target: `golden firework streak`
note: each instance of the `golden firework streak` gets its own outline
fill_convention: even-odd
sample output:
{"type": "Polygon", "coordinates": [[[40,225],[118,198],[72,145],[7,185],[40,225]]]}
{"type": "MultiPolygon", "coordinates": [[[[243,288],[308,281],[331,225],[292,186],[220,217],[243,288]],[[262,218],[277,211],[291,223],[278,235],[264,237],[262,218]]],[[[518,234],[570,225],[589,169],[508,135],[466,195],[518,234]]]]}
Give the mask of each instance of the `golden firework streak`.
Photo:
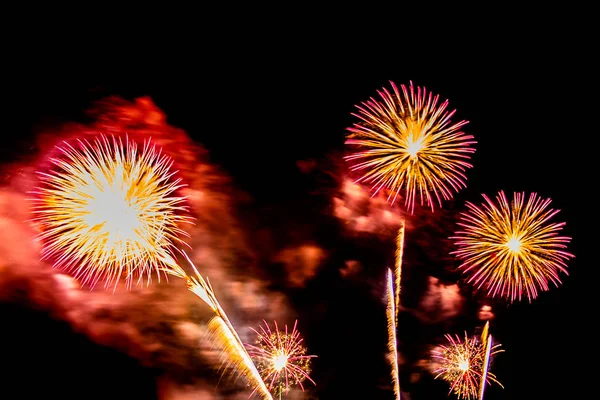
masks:
{"type": "Polygon", "coordinates": [[[174,260],[164,260],[171,267],[165,270],[165,272],[186,280],[187,288],[195,294],[201,299],[212,309],[215,314],[217,319],[213,318],[209,324],[210,329],[217,332],[222,332],[218,336],[222,342],[227,344],[228,349],[225,351],[233,350],[235,358],[241,360],[238,364],[248,380],[254,388],[254,391],[260,392],[264,399],[272,400],[272,397],[236,331],[216,298],[209,280],[203,278],[190,258],[183,250],[179,250],[193,269],[196,277],[190,277],[185,272],[174,260]]]}
{"type": "Polygon", "coordinates": [[[397,236],[396,243],[396,259],[394,272],[395,276],[395,310],[396,326],[397,324],[398,311],[400,304],[400,299],[402,263],[404,242],[405,222],[403,217],[397,236]]]}
{"type": "Polygon", "coordinates": [[[483,370],[481,376],[480,386],[479,391],[479,400],[483,400],[485,386],[488,375],[488,371],[490,359],[490,355],[492,347],[492,342],[493,340],[491,335],[489,332],[489,321],[487,321],[481,336],[482,342],[485,348],[485,356],[483,364],[483,370]]]}
{"type": "Polygon", "coordinates": [[[387,277],[387,305],[386,312],[388,323],[388,348],[389,352],[388,356],[391,366],[391,375],[394,387],[395,399],[400,400],[400,393],[399,373],[397,352],[396,329],[396,310],[394,298],[394,283],[392,270],[388,268],[387,277]]]}

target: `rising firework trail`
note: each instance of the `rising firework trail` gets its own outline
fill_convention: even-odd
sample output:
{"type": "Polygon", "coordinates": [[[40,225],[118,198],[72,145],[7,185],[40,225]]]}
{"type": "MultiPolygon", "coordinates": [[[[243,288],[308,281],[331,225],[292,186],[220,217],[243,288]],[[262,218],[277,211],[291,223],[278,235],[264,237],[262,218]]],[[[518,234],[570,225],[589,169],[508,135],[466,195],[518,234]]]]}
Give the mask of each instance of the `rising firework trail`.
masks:
{"type": "Polygon", "coordinates": [[[218,301],[208,280],[202,277],[189,257],[185,252],[181,250],[182,254],[191,266],[195,273],[195,277],[191,277],[184,273],[181,275],[182,269],[174,265],[165,272],[179,277],[185,280],[188,288],[208,305],[216,315],[209,323],[208,329],[212,332],[214,338],[228,358],[228,362],[233,365],[235,369],[245,376],[253,388],[252,394],[258,392],[266,399],[272,399],[272,397],[243,343],[229,319],[218,301]]]}
{"type": "Polygon", "coordinates": [[[401,225],[398,231],[396,239],[396,253],[394,271],[395,280],[394,284],[395,312],[396,326],[397,324],[398,315],[398,311],[400,304],[400,288],[402,270],[403,252],[404,244],[405,222],[406,221],[402,220],[401,225]]]}
{"type": "Polygon", "coordinates": [[[400,400],[401,396],[399,376],[397,344],[396,331],[396,304],[394,298],[395,294],[393,273],[391,269],[388,269],[387,274],[387,283],[386,298],[387,302],[386,313],[388,325],[388,358],[391,368],[391,376],[394,389],[394,393],[397,400],[400,400]]]}
{"type": "Polygon", "coordinates": [[[512,302],[520,300],[524,295],[530,302],[537,297],[539,291],[548,291],[550,282],[557,287],[561,284],[560,273],[568,274],[566,261],[575,256],[565,250],[571,238],[559,235],[565,223],[550,222],[559,211],[548,208],[552,200],[539,197],[536,193],[532,193],[525,202],[525,193],[514,193],[512,202],[509,202],[503,191],[499,191],[495,201],[483,194],[484,203],[478,206],[467,201],[467,211],[461,213],[459,225],[461,229],[452,237],[458,250],[451,252],[463,261],[459,268],[476,288],[485,290],[490,297],[500,297],[512,302]]]}
{"type": "Polygon", "coordinates": [[[481,377],[479,391],[479,395],[478,400],[484,400],[484,394],[487,378],[488,380],[488,373],[491,353],[493,341],[493,339],[489,331],[489,320],[485,326],[481,337],[482,339],[482,343],[485,349],[485,356],[483,364],[483,371],[481,377]]]}

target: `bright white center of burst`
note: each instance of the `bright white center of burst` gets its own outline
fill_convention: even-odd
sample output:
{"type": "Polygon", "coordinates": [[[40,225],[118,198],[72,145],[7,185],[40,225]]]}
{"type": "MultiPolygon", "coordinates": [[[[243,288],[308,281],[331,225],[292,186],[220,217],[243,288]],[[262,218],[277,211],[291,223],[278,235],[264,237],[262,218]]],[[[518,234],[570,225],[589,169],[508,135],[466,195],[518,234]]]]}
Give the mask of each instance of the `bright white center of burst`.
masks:
{"type": "Polygon", "coordinates": [[[281,353],[274,357],[273,362],[273,366],[276,371],[279,372],[287,365],[288,358],[286,354],[281,353]]]}
{"type": "Polygon", "coordinates": [[[469,370],[469,364],[468,360],[461,360],[458,365],[458,368],[462,371],[464,372],[469,370]]]}
{"type": "Polygon", "coordinates": [[[138,218],[138,213],[131,199],[127,199],[127,195],[126,191],[114,184],[103,187],[95,187],[91,190],[92,196],[88,200],[85,209],[87,213],[83,218],[91,231],[106,238],[109,248],[119,242],[123,246],[128,241],[136,241],[139,237],[140,222],[138,218]]]}
{"type": "Polygon", "coordinates": [[[514,253],[518,253],[521,247],[521,241],[517,238],[513,236],[513,237],[510,238],[506,244],[506,245],[509,249],[511,251],[514,253]]]}
{"type": "Polygon", "coordinates": [[[412,159],[416,159],[419,151],[423,150],[423,134],[422,129],[418,122],[414,121],[408,121],[408,138],[406,146],[406,150],[412,159]]]}
{"type": "Polygon", "coordinates": [[[416,158],[418,154],[418,153],[422,148],[422,143],[419,141],[412,141],[414,142],[409,142],[407,148],[407,152],[410,154],[411,158],[416,158]]]}

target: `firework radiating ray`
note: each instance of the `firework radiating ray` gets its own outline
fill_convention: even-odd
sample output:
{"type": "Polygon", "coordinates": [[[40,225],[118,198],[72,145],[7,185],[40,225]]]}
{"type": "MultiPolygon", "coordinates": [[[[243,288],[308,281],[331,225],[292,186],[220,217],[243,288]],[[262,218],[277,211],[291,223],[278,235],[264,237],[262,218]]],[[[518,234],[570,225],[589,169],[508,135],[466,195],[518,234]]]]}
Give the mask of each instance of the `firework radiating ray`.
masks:
{"type": "Polygon", "coordinates": [[[503,191],[499,191],[495,201],[483,194],[485,202],[480,206],[467,202],[467,210],[461,214],[460,230],[452,237],[458,250],[451,252],[463,261],[459,267],[477,289],[483,288],[490,297],[501,297],[511,302],[520,300],[524,294],[530,302],[537,297],[539,291],[548,291],[550,282],[557,287],[561,284],[560,273],[568,274],[566,261],[575,256],[565,250],[571,238],[558,235],[566,223],[555,223],[550,221],[560,211],[548,208],[551,200],[542,198],[533,192],[525,202],[525,193],[514,193],[513,200],[509,202],[503,191]]]}
{"type": "Polygon", "coordinates": [[[501,387],[504,387],[489,370],[489,363],[492,356],[503,351],[498,348],[502,345],[497,344],[489,347],[476,337],[469,338],[465,331],[464,341],[458,336],[445,335],[448,345],[442,345],[437,349],[432,351],[432,358],[438,363],[438,367],[434,371],[435,379],[440,378],[449,383],[450,387],[449,393],[454,393],[459,399],[472,400],[476,399],[480,393],[480,383],[484,375],[486,384],[493,382],[497,384],[501,387]]]}
{"type": "Polygon", "coordinates": [[[391,372],[392,382],[394,389],[394,393],[397,400],[400,400],[401,396],[399,379],[398,356],[397,349],[396,326],[396,303],[394,297],[395,290],[394,285],[394,279],[392,270],[388,268],[387,275],[387,294],[386,292],[387,303],[386,312],[388,324],[388,357],[391,367],[391,372]]]}
{"type": "Polygon", "coordinates": [[[261,326],[259,331],[252,328],[257,336],[255,345],[248,344],[249,353],[256,364],[262,378],[267,384],[271,392],[281,398],[282,394],[290,390],[291,386],[298,385],[304,391],[303,381],[307,380],[316,385],[310,376],[310,361],[316,355],[306,355],[306,348],[302,345],[303,340],[297,330],[297,321],[295,321],[292,331],[288,331],[287,324],[284,331],[280,331],[275,321],[275,329],[271,330],[267,322],[263,320],[265,327],[261,326]]]}
{"type": "Polygon", "coordinates": [[[466,125],[467,120],[453,124],[451,120],[456,111],[447,112],[448,100],[439,104],[439,95],[434,96],[424,88],[401,85],[400,89],[391,81],[392,91],[385,88],[378,91],[379,99],[371,98],[357,106],[358,112],[351,114],[359,119],[349,128],[346,143],[357,148],[358,151],[344,158],[353,164],[350,170],[363,173],[356,181],[370,184],[374,194],[384,189],[388,191],[388,201],[394,203],[398,196],[404,197],[404,205],[410,213],[414,213],[414,207],[418,196],[421,205],[426,204],[434,211],[436,202],[441,208],[442,200],[452,199],[453,194],[466,186],[466,179],[465,171],[472,166],[468,161],[475,150],[473,137],[462,132],[461,128],[466,125]]]}
{"type": "Polygon", "coordinates": [[[180,179],[173,178],[177,171],[171,171],[173,161],[148,141],[140,149],[136,143],[125,139],[100,135],[91,143],[86,140],[78,140],[78,149],[65,142],[63,147],[56,147],[61,155],[51,159],[52,166],[49,171],[38,172],[41,184],[33,193],[33,222],[37,224],[41,232],[37,238],[43,243],[42,258],[53,260],[55,266],[73,273],[75,277],[93,286],[102,278],[107,286],[116,281],[124,274],[128,286],[139,283],[146,278],[149,285],[152,274],[162,269],[165,260],[172,259],[175,244],[185,244],[180,238],[186,234],[177,224],[191,222],[190,218],[181,214],[187,209],[183,204],[185,199],[174,194],[183,186],[180,179]]]}

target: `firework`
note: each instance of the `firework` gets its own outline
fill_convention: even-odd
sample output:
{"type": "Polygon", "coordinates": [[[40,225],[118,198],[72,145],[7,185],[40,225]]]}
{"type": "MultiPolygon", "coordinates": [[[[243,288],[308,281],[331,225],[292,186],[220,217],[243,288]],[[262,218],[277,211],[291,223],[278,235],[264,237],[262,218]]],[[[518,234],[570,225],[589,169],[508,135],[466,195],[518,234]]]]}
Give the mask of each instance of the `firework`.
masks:
{"type": "Polygon", "coordinates": [[[288,332],[287,324],[284,331],[279,330],[275,321],[275,330],[271,330],[267,322],[263,320],[265,327],[260,326],[260,331],[253,329],[257,336],[255,345],[247,344],[249,352],[257,367],[263,380],[268,386],[270,391],[281,398],[282,394],[287,392],[291,387],[298,385],[304,391],[303,381],[307,380],[315,384],[309,375],[311,358],[317,357],[313,355],[306,355],[306,349],[302,344],[303,340],[297,330],[297,320],[294,324],[292,331],[288,332]]]}
{"type": "MultiPolygon", "coordinates": [[[[448,344],[439,346],[437,349],[432,351],[432,357],[438,366],[434,369],[435,378],[441,378],[450,384],[450,389],[449,393],[453,393],[460,399],[470,400],[477,398],[479,391],[480,381],[485,369],[486,380],[488,384],[494,382],[503,387],[496,378],[488,369],[489,360],[486,345],[476,337],[469,338],[465,332],[464,341],[458,336],[445,335],[448,344]]],[[[499,349],[500,343],[490,347],[489,357],[503,351],[499,349]]]]}
{"type": "Polygon", "coordinates": [[[55,266],[72,272],[75,277],[93,286],[102,278],[108,286],[125,274],[127,284],[138,283],[146,278],[149,285],[152,274],[164,268],[175,264],[173,250],[176,244],[185,244],[180,238],[186,234],[177,225],[190,220],[185,214],[184,198],[175,195],[183,185],[174,176],[177,172],[171,170],[173,161],[148,141],[140,148],[131,140],[99,135],[92,143],[79,139],[77,149],[64,141],[64,147],[57,147],[61,156],[51,159],[52,166],[48,172],[39,172],[41,185],[34,193],[33,205],[34,220],[41,231],[39,238],[43,244],[42,258],[53,260],[55,266]]]}
{"type": "Polygon", "coordinates": [[[388,324],[388,356],[391,367],[391,375],[396,399],[400,400],[401,393],[400,390],[399,375],[397,350],[396,329],[396,303],[394,298],[395,294],[393,273],[391,269],[388,269],[387,278],[387,294],[386,292],[387,304],[386,313],[388,324]]]}
{"type": "Polygon", "coordinates": [[[346,143],[357,148],[357,152],[345,157],[352,165],[352,171],[359,171],[363,175],[355,182],[364,182],[370,185],[375,194],[385,188],[388,192],[388,201],[394,202],[399,195],[403,196],[405,205],[409,212],[413,213],[417,195],[421,205],[426,204],[433,210],[436,202],[441,207],[442,199],[447,200],[466,185],[465,171],[472,166],[468,161],[475,150],[473,138],[460,130],[468,121],[452,123],[451,119],[456,111],[447,112],[448,102],[439,103],[439,95],[434,96],[424,88],[401,85],[401,90],[391,81],[392,92],[384,88],[378,92],[380,99],[371,98],[357,106],[358,112],[352,114],[360,120],[347,129],[349,133],[346,143]]]}
{"type": "Polygon", "coordinates": [[[571,238],[558,235],[565,223],[551,223],[551,219],[560,211],[548,208],[551,199],[543,199],[533,192],[525,202],[525,193],[514,193],[513,200],[510,204],[504,193],[500,190],[495,202],[484,194],[485,202],[480,206],[467,202],[468,211],[461,213],[459,225],[463,228],[452,237],[458,249],[452,253],[464,262],[458,267],[469,277],[468,282],[474,284],[477,289],[484,288],[490,297],[502,297],[511,302],[521,299],[524,293],[530,302],[537,297],[539,290],[548,291],[550,282],[557,287],[561,284],[559,273],[568,274],[565,262],[574,256],[565,250],[571,238]]]}
{"type": "Polygon", "coordinates": [[[266,399],[272,398],[238,335],[218,301],[208,280],[202,277],[184,250],[178,249],[193,268],[196,276],[191,278],[175,260],[175,244],[185,244],[177,235],[185,233],[178,228],[178,223],[191,222],[191,218],[178,214],[184,210],[184,198],[173,195],[182,186],[179,179],[173,179],[175,172],[171,172],[172,161],[147,141],[140,152],[131,141],[101,136],[92,143],[79,140],[79,150],[65,143],[66,147],[59,149],[63,158],[51,159],[56,170],[40,174],[43,185],[36,192],[34,212],[42,232],[39,237],[44,243],[43,258],[55,258],[55,265],[74,270],[76,275],[93,286],[103,277],[107,285],[125,275],[128,286],[142,282],[144,276],[148,275],[148,285],[152,273],[163,273],[185,279],[188,288],[209,306],[215,314],[208,327],[213,334],[215,343],[220,344],[239,372],[246,376],[250,385],[266,399]],[[132,279],[136,273],[139,279],[132,279]]]}

